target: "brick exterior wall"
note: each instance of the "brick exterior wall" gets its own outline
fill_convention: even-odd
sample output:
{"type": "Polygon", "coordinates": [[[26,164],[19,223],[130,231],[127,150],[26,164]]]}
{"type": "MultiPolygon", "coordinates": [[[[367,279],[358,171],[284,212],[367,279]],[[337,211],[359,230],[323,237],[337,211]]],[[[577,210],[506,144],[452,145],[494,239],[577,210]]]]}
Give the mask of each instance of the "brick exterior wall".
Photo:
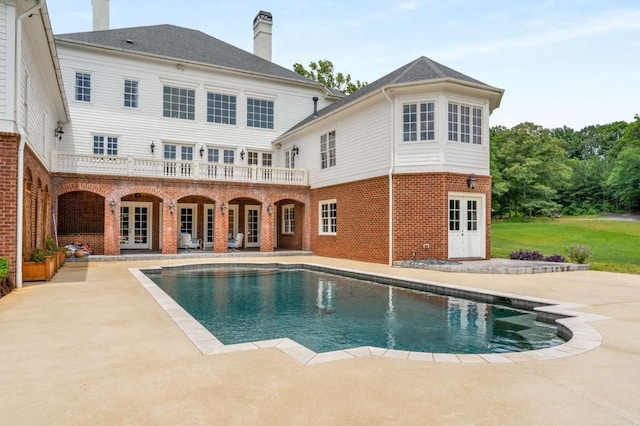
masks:
{"type": "MultiPolygon", "coordinates": [[[[310,221],[312,251],[317,255],[366,261],[378,263],[388,263],[388,177],[380,177],[367,180],[311,190],[310,221]],[[337,199],[337,216],[338,230],[335,236],[319,236],[319,201],[337,199]]],[[[441,173],[412,174],[394,175],[393,261],[410,260],[415,250],[417,259],[434,258],[444,260],[448,259],[448,196],[450,192],[486,195],[485,223],[486,227],[486,257],[490,258],[490,232],[491,176],[477,176],[476,189],[470,190],[467,186],[467,174],[441,173]],[[422,248],[425,243],[431,244],[429,249],[422,248]]]]}
{"type": "Polygon", "coordinates": [[[4,257],[8,259],[10,263],[10,281],[15,284],[16,247],[17,235],[17,168],[18,146],[20,137],[19,134],[0,132],[0,257],[4,257]]]}
{"type": "MultiPolygon", "coordinates": [[[[116,255],[120,253],[119,229],[120,225],[120,208],[122,201],[143,201],[152,203],[152,232],[151,249],[158,249],[162,242],[162,254],[177,253],[178,213],[178,203],[197,203],[198,236],[204,235],[204,204],[215,204],[215,240],[214,252],[226,252],[227,218],[221,211],[219,207],[222,203],[226,205],[235,204],[239,205],[239,231],[244,233],[244,205],[261,205],[260,226],[261,230],[260,251],[273,251],[275,243],[274,236],[276,213],[269,215],[267,211],[267,205],[276,206],[284,200],[293,201],[300,206],[309,204],[309,188],[301,186],[278,186],[258,184],[203,182],[141,178],[64,174],[56,174],[53,179],[54,196],[53,201],[57,212],[60,196],[62,211],[68,212],[66,197],[78,197],[79,202],[89,203],[90,215],[77,214],[74,220],[78,229],[88,228],[96,209],[102,212],[102,244],[92,238],[99,238],[92,233],[80,232],[65,229],[64,241],[79,239],[83,242],[93,241],[94,254],[116,255]],[[109,203],[113,199],[116,203],[115,210],[112,214],[109,203]],[[160,207],[162,202],[163,223],[160,223],[160,207]],[[175,207],[171,213],[168,206],[172,201],[175,207]]],[[[308,231],[308,219],[301,208],[303,216],[300,220],[300,234],[296,243],[301,250],[310,250],[310,237],[308,231]]],[[[82,212],[82,206],[77,209],[82,212]]]]}
{"type": "Polygon", "coordinates": [[[350,183],[310,190],[310,220],[311,246],[315,255],[342,258],[380,263],[387,263],[388,259],[388,177],[379,177],[350,183]],[[337,206],[337,232],[335,236],[319,235],[319,201],[336,198],[337,206]]]}
{"type": "Polygon", "coordinates": [[[394,261],[410,259],[415,249],[417,259],[433,258],[444,260],[448,259],[448,193],[453,192],[476,194],[485,194],[486,198],[485,224],[486,234],[486,258],[490,258],[491,182],[491,176],[477,176],[476,188],[472,190],[467,187],[467,174],[439,173],[428,173],[426,174],[406,174],[394,176],[394,261]],[[430,245],[429,249],[422,248],[425,243],[430,245]]]}

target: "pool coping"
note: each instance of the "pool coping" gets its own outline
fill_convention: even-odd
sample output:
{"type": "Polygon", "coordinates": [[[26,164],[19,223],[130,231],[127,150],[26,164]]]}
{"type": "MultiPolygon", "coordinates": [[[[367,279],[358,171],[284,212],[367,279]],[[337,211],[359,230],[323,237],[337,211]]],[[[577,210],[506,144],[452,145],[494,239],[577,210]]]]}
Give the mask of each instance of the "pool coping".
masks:
{"type": "Polygon", "coordinates": [[[370,356],[418,361],[456,363],[517,363],[555,359],[573,356],[593,350],[601,345],[603,337],[589,322],[608,319],[608,317],[573,310],[587,305],[578,304],[501,292],[488,291],[450,284],[417,279],[401,278],[383,274],[358,271],[346,268],[330,267],[313,263],[301,262],[289,263],[283,262],[261,263],[252,262],[224,263],[212,263],[208,262],[173,266],[129,268],[132,274],[203,355],[212,355],[268,348],[275,348],[304,365],[311,365],[370,356]],[[559,345],[543,349],[519,352],[472,354],[433,353],[396,350],[367,346],[329,352],[317,353],[293,340],[285,338],[225,345],[152,281],[143,271],[170,269],[200,269],[205,266],[225,268],[242,266],[267,267],[277,267],[285,269],[301,268],[320,272],[337,273],[350,277],[381,282],[387,284],[490,303],[510,303],[512,307],[536,311],[541,320],[557,323],[559,333],[568,341],[559,345]]]}

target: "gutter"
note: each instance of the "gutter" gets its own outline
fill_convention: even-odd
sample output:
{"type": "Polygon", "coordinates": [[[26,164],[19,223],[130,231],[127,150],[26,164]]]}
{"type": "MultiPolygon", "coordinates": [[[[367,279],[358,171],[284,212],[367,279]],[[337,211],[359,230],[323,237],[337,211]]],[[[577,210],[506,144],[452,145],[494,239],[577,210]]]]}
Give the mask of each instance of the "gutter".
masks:
{"type": "Polygon", "coordinates": [[[18,107],[21,96],[20,83],[22,72],[22,22],[24,18],[29,16],[44,6],[44,0],[38,0],[37,4],[20,14],[16,20],[16,36],[14,88],[14,122],[20,136],[18,151],[17,192],[17,220],[16,227],[17,231],[16,252],[16,289],[22,288],[22,269],[23,247],[23,227],[24,183],[23,179],[24,173],[24,150],[26,143],[26,131],[19,124],[18,107]]]}
{"type": "Polygon", "coordinates": [[[396,137],[395,133],[394,107],[394,103],[387,93],[387,88],[382,88],[381,92],[390,103],[391,107],[390,109],[391,113],[391,140],[390,161],[391,159],[390,168],[388,173],[389,191],[389,231],[388,239],[389,237],[388,254],[388,262],[389,266],[393,266],[393,247],[394,249],[393,240],[394,235],[393,228],[393,217],[394,209],[393,194],[394,196],[393,187],[393,173],[395,169],[395,141],[396,137]]]}

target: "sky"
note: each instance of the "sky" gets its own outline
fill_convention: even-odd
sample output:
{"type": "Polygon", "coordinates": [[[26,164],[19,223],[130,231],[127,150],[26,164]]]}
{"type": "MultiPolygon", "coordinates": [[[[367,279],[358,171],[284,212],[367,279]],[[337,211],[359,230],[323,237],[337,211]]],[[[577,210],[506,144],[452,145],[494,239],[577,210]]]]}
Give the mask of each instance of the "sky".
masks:
{"type": "MultiPolygon", "coordinates": [[[[308,64],[321,59],[331,60],[336,71],[350,74],[352,79],[371,82],[423,55],[485,83],[505,90],[500,107],[491,114],[490,124],[511,127],[522,122],[531,122],[549,128],[566,126],[578,130],[586,126],[621,121],[631,122],[640,111],[640,0],[510,0],[494,1],[432,0],[308,1],[252,0],[230,1],[195,0],[180,2],[165,0],[110,0],[110,28],[118,28],[162,24],[170,24],[199,30],[249,52],[253,51],[253,19],[261,9],[273,14],[273,62],[291,69],[294,63],[308,64]]],[[[47,0],[54,34],[92,31],[91,0],[47,0]]]]}

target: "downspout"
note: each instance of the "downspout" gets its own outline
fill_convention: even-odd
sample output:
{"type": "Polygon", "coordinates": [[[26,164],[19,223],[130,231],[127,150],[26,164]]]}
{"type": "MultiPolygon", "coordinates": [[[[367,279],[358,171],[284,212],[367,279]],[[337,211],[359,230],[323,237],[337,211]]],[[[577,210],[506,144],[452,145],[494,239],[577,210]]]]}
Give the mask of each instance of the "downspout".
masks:
{"type": "Polygon", "coordinates": [[[395,141],[396,137],[395,132],[394,105],[393,101],[389,96],[385,88],[382,88],[382,93],[390,103],[391,107],[390,109],[391,113],[391,133],[390,168],[388,174],[389,190],[389,225],[388,236],[389,240],[388,255],[388,262],[389,266],[393,266],[393,238],[394,234],[393,229],[393,216],[394,210],[393,193],[393,173],[395,169],[395,141]]]}
{"type": "Polygon", "coordinates": [[[21,97],[20,85],[22,70],[22,21],[25,17],[29,17],[38,10],[42,8],[44,4],[44,0],[38,0],[37,4],[20,14],[16,20],[16,38],[14,88],[14,122],[20,136],[18,151],[17,180],[17,222],[16,227],[17,231],[16,254],[16,288],[22,288],[22,269],[23,247],[23,230],[24,180],[24,150],[26,143],[26,132],[19,124],[18,107],[21,97]]]}

